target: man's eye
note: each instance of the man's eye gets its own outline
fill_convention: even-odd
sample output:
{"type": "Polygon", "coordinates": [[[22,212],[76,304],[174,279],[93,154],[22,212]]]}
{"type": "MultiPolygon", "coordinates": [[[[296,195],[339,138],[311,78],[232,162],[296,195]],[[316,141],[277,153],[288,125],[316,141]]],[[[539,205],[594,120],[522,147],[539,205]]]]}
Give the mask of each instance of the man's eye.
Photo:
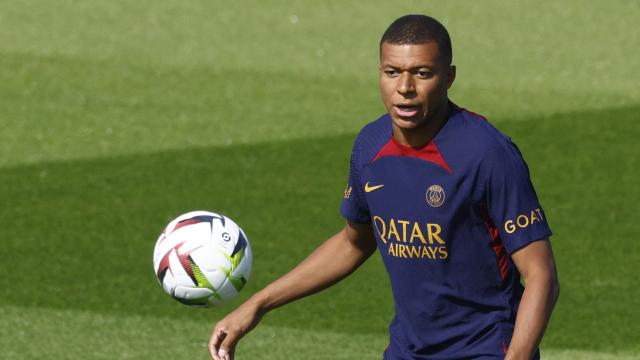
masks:
{"type": "Polygon", "coordinates": [[[418,71],[418,76],[422,78],[430,78],[432,75],[433,74],[429,71],[424,71],[420,70],[422,71],[418,71]]]}
{"type": "Polygon", "coordinates": [[[394,76],[398,75],[398,71],[391,69],[387,69],[389,70],[384,70],[384,72],[386,75],[391,77],[394,76]]]}

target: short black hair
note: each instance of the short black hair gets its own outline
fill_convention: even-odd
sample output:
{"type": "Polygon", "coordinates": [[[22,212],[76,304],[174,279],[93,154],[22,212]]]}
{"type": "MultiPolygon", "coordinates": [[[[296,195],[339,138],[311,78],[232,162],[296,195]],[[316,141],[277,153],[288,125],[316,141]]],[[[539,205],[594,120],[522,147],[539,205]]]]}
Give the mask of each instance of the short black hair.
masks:
{"type": "Polygon", "coordinates": [[[395,20],[387,29],[384,33],[380,41],[380,51],[384,42],[395,45],[407,45],[422,44],[435,41],[442,57],[444,61],[447,65],[451,65],[452,59],[452,49],[450,37],[445,27],[435,19],[429,16],[423,15],[412,15],[403,16],[395,20]]]}

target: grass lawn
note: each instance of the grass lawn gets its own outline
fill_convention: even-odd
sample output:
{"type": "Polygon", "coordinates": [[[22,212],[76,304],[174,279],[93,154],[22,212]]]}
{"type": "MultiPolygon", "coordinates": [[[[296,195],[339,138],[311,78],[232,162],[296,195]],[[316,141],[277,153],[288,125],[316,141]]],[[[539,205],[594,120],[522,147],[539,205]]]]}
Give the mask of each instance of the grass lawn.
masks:
{"type": "MultiPolygon", "coordinates": [[[[387,23],[405,12],[427,12],[443,20],[452,34],[458,78],[451,95],[454,102],[485,115],[518,143],[529,165],[536,188],[554,233],[552,240],[563,291],[542,345],[544,359],[640,359],[640,320],[637,266],[640,261],[638,210],[640,167],[640,91],[637,86],[638,32],[629,31],[640,13],[634,2],[550,2],[532,4],[411,2],[393,9],[388,3],[326,2],[322,4],[248,1],[234,6],[224,2],[64,1],[54,3],[0,1],[0,222],[3,226],[0,313],[0,346],[6,359],[146,359],[206,358],[206,342],[214,323],[241,301],[295,265],[343,224],[338,210],[347,176],[348,157],[357,129],[383,112],[376,79],[377,40],[387,23]],[[154,277],[151,261],[154,242],[167,221],[179,214],[194,209],[218,211],[230,216],[246,230],[254,251],[253,276],[237,300],[218,309],[187,308],[163,294],[154,277]]],[[[331,289],[271,313],[239,346],[238,359],[270,358],[357,359],[378,358],[387,343],[387,327],[393,311],[388,279],[377,254],[357,272],[331,289]]]]}

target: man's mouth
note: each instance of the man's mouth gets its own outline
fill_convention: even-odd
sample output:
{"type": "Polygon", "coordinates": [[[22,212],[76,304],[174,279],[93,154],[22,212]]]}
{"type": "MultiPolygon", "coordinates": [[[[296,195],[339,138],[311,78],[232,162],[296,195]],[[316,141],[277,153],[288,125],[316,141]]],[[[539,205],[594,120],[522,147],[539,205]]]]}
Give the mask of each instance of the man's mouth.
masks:
{"type": "Polygon", "coordinates": [[[397,115],[401,117],[412,117],[416,115],[417,114],[420,107],[416,105],[394,105],[393,108],[397,115]]]}

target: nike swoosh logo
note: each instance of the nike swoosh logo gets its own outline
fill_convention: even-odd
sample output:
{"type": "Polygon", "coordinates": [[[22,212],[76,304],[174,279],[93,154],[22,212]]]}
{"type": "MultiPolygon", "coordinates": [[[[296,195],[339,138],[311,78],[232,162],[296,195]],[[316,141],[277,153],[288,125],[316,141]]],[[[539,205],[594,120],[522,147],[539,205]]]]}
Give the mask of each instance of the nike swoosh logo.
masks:
{"type": "Polygon", "coordinates": [[[368,181],[365,185],[365,192],[367,192],[368,193],[383,187],[385,185],[381,184],[382,185],[369,186],[369,182],[368,181]]]}

